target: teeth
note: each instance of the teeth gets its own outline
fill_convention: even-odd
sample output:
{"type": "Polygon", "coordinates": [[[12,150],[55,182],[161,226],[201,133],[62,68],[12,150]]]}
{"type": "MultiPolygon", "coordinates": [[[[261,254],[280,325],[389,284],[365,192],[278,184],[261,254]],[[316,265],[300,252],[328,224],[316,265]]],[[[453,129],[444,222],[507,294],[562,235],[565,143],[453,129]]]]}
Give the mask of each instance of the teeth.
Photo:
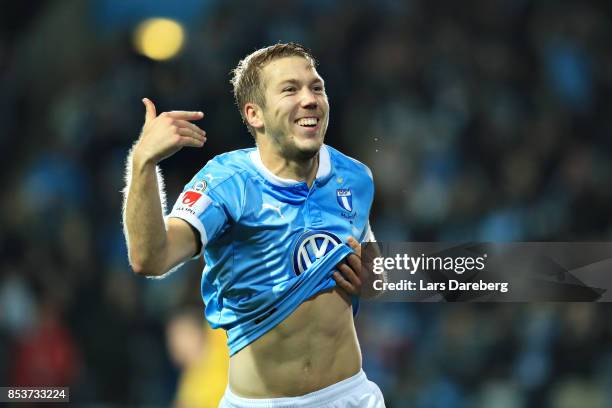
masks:
{"type": "Polygon", "coordinates": [[[301,126],[313,126],[317,125],[318,121],[318,119],[316,118],[302,118],[297,121],[297,124],[301,126]]]}

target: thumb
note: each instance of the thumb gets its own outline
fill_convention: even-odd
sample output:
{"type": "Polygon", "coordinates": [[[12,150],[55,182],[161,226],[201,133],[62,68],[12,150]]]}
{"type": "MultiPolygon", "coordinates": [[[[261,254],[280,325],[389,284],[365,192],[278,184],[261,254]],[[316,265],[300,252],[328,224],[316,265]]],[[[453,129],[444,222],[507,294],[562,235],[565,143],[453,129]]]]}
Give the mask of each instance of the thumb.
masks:
{"type": "Polygon", "coordinates": [[[146,110],[145,117],[145,124],[151,121],[156,118],[156,109],[154,104],[151,100],[147,98],[143,98],[142,101],[145,106],[146,110]]]}

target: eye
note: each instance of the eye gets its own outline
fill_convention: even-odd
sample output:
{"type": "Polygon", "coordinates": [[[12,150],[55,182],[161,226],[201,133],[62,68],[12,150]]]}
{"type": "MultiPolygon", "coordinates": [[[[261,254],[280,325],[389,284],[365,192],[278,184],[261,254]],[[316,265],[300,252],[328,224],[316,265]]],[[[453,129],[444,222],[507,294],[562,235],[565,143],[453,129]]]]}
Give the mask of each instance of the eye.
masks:
{"type": "Polygon", "coordinates": [[[313,85],[313,90],[316,92],[324,92],[324,87],[321,85],[315,85],[314,87],[313,85]]]}
{"type": "Polygon", "coordinates": [[[296,87],[292,86],[288,86],[288,87],[283,88],[282,92],[294,92],[296,91],[296,87]]]}

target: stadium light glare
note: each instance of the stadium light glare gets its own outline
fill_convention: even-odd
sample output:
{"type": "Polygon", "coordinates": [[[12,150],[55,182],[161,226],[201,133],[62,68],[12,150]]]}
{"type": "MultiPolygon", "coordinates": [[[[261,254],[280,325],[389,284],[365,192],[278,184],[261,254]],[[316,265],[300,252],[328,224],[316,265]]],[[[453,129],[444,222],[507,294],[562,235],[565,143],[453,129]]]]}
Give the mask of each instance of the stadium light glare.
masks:
{"type": "Polygon", "coordinates": [[[154,60],[166,60],[175,57],[183,47],[185,39],[185,33],[183,27],[177,21],[166,18],[153,18],[142,21],[136,28],[133,37],[134,46],[138,52],[154,60]]]}

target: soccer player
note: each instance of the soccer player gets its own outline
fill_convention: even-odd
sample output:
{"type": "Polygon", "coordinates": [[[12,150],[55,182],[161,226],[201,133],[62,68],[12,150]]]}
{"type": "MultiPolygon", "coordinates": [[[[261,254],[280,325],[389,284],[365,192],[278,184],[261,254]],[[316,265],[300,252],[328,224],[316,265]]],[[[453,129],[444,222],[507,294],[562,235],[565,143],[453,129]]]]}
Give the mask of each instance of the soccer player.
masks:
{"type": "Polygon", "coordinates": [[[202,112],[172,111],[157,115],[153,102],[145,98],[146,114],[143,130],[131,153],[124,216],[130,263],[136,274],[159,277],[189,259],[204,254],[205,262],[201,287],[206,317],[212,327],[226,329],[230,353],[229,384],[220,407],[384,407],[383,397],[378,387],[366,377],[361,367],[361,354],[352,318],[364,275],[360,263],[360,242],[374,241],[368,220],[374,192],[371,172],[366,166],[323,143],[329,120],[329,106],[323,80],[316,70],[313,56],[300,45],[289,43],[275,45],[255,51],[239,62],[232,79],[236,102],[243,119],[256,142],[256,148],[233,151],[213,158],[188,183],[168,216],[164,218],[156,164],[186,146],[202,147],[206,140],[205,132],[191,122],[203,118],[202,112]]]}

